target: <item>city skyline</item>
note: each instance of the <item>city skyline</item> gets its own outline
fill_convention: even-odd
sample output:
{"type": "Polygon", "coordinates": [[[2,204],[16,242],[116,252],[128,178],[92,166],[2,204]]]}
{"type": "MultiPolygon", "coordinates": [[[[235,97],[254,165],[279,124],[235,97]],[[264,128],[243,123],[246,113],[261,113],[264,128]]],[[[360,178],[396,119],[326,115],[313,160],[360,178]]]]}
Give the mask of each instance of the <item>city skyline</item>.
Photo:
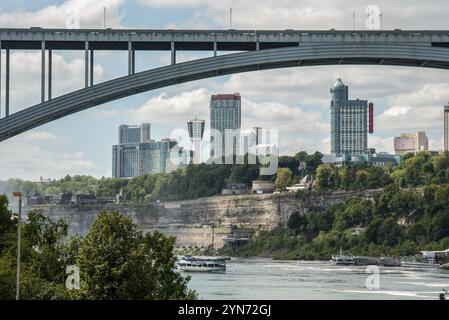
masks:
{"type": "MultiPolygon", "coordinates": [[[[393,153],[393,138],[401,132],[425,130],[430,138],[430,149],[443,149],[442,105],[447,103],[449,89],[444,70],[421,69],[418,78],[414,68],[362,66],[327,66],[269,71],[241,74],[180,85],[118,101],[62,119],[1,143],[0,180],[16,177],[37,180],[40,176],[58,178],[68,174],[90,174],[98,177],[111,176],[110,163],[110,146],[114,143],[113,134],[121,123],[151,122],[155,124],[153,130],[156,136],[168,136],[172,128],[185,128],[185,119],[194,114],[208,120],[207,100],[213,92],[240,92],[243,97],[242,121],[250,127],[280,128],[280,154],[291,154],[299,150],[329,152],[329,118],[327,110],[329,84],[337,78],[345,78],[353,89],[353,96],[368,97],[376,103],[375,117],[376,133],[368,139],[370,146],[393,153]],[[91,136],[92,128],[98,129],[98,134],[91,136]],[[33,152],[32,160],[26,156],[33,152]]],[[[106,1],[108,27],[177,28],[227,28],[227,19],[220,19],[226,10],[217,8],[215,4],[203,2],[189,3],[181,10],[153,1],[106,1]],[[192,19],[198,12],[200,16],[208,16],[200,25],[192,19]]],[[[244,19],[241,14],[248,4],[234,4],[234,23],[236,28],[311,29],[352,29],[351,13],[333,4],[311,13],[309,19],[292,19],[300,13],[294,9],[284,21],[268,19],[262,12],[258,17],[260,21],[244,19]],[[323,12],[334,12],[329,18],[317,19],[323,12]]],[[[52,10],[53,19],[46,19],[46,10],[55,1],[38,1],[18,4],[4,3],[0,5],[1,27],[33,26],[64,27],[62,16],[68,1],[57,1],[52,10]]],[[[12,70],[12,112],[33,104],[40,100],[38,81],[39,53],[13,51],[11,58],[14,64],[23,66],[12,70]]],[[[438,6],[438,10],[428,10],[417,20],[415,12],[401,12],[396,6],[385,1],[377,2],[385,15],[384,27],[390,29],[449,28],[449,23],[441,16],[440,9],[449,6],[444,2],[427,6],[438,6]]],[[[54,52],[55,75],[54,96],[79,88],[83,83],[81,55],[73,53],[54,52]]],[[[103,81],[126,74],[126,63],[120,63],[122,53],[101,52],[96,55],[95,81],[103,81]]],[[[151,53],[137,56],[137,71],[169,63],[169,55],[151,53]]],[[[90,4],[91,15],[82,17],[81,27],[102,27],[104,2],[90,4]]],[[[179,61],[204,57],[205,54],[187,52],[178,54],[179,61]]],[[[364,6],[354,3],[354,9],[361,18],[364,6]]],[[[278,5],[278,10],[288,12],[288,4],[278,5]]],[[[420,3],[406,2],[419,11],[420,3]]],[[[357,22],[358,28],[364,28],[360,17],[357,22]]],[[[85,7],[87,1],[74,1],[85,7]]],[[[307,2],[312,9],[315,4],[307,2]]]]}

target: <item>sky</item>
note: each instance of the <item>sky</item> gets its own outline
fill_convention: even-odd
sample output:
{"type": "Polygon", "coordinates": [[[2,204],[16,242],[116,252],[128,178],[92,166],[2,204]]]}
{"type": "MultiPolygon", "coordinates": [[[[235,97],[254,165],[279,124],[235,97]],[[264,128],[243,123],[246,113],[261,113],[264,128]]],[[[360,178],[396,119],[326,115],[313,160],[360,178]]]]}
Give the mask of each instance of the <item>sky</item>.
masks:
{"type": "MultiPolygon", "coordinates": [[[[279,130],[279,146],[281,154],[292,154],[301,151],[330,153],[329,97],[329,89],[338,77],[348,86],[350,99],[367,99],[375,104],[375,133],[369,136],[369,146],[381,151],[393,152],[393,137],[403,132],[426,131],[430,139],[431,150],[442,149],[443,107],[449,99],[449,74],[446,70],[383,66],[318,66],[243,73],[182,84],[132,96],[77,113],[42,126],[0,143],[0,180],[19,178],[35,181],[41,177],[55,179],[71,174],[111,177],[111,146],[117,143],[117,129],[120,124],[136,124],[151,122],[153,139],[169,138],[175,129],[185,129],[187,120],[196,116],[208,120],[210,94],[239,92],[242,96],[242,128],[260,127],[279,130]]],[[[449,29],[449,3],[445,0],[424,1],[402,0],[389,1],[335,0],[320,1],[314,0],[240,0],[74,0],[60,1],[38,0],[0,0],[0,27],[34,27],[65,28],[68,14],[71,8],[79,8],[81,28],[103,28],[103,7],[107,7],[106,24],[109,28],[194,29],[229,29],[229,7],[233,8],[232,29],[300,29],[307,30],[352,29],[354,11],[356,29],[365,29],[365,7],[376,4],[383,12],[383,29],[449,29]]],[[[11,112],[16,112],[40,102],[40,52],[24,51],[13,51],[11,57],[11,112]]],[[[55,51],[53,55],[53,95],[57,96],[83,87],[84,80],[83,52],[67,52],[55,51]]],[[[95,54],[95,83],[127,75],[127,57],[125,52],[106,52],[95,54]]],[[[136,58],[136,72],[168,64],[170,60],[170,52],[138,52],[136,58]]],[[[205,57],[212,53],[181,52],[176,55],[179,62],[205,57]]],[[[4,81],[2,81],[1,98],[4,106],[4,81]]],[[[2,51],[2,64],[6,60],[2,51]]],[[[3,64],[1,77],[5,77],[3,64]]]]}

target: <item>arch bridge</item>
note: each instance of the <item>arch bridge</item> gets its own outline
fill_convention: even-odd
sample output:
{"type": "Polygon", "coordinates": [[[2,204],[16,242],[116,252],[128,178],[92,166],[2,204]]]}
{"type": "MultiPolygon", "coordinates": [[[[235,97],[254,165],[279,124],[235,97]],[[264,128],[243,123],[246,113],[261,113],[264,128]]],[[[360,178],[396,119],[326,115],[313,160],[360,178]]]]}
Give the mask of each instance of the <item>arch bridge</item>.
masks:
{"type": "Polygon", "coordinates": [[[4,140],[44,124],[74,113],[111,101],[143,92],[190,81],[243,72],[290,67],[355,64],[372,65],[389,65],[449,69],[449,31],[404,31],[400,30],[386,31],[339,31],[261,30],[120,30],[113,29],[95,30],[76,30],[31,28],[29,29],[0,29],[0,51],[5,51],[5,62],[4,97],[0,97],[0,101],[4,101],[4,109],[0,104],[0,117],[0,141],[4,140]],[[10,115],[10,54],[12,50],[39,50],[41,54],[41,103],[10,115]],[[84,88],[58,97],[52,97],[52,50],[84,50],[84,88]],[[94,64],[94,52],[101,50],[128,51],[128,75],[95,85],[93,68],[94,64]],[[168,51],[171,56],[171,65],[135,73],[136,51],[157,51],[168,51]],[[175,62],[177,51],[211,51],[211,57],[180,63],[175,62]],[[225,54],[218,54],[226,51],[239,53],[225,54]]]}

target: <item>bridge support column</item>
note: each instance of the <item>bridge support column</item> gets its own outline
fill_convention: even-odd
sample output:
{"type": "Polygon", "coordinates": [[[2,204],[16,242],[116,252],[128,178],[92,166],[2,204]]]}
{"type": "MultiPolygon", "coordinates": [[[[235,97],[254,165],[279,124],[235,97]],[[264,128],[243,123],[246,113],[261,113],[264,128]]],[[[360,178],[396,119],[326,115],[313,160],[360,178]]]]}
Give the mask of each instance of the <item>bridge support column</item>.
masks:
{"type": "Polygon", "coordinates": [[[173,40],[171,43],[171,63],[172,65],[176,64],[176,52],[175,43],[173,40]]]}
{"type": "Polygon", "coordinates": [[[2,71],[1,73],[2,69],[2,47],[1,49],[2,43],[0,39],[0,117],[1,119],[2,109],[2,104],[1,87],[1,79],[2,81],[1,77],[2,71]]]}
{"type": "Polygon", "coordinates": [[[51,100],[52,98],[52,49],[49,49],[48,52],[48,100],[51,100]]]}
{"type": "Polygon", "coordinates": [[[133,59],[132,54],[133,56],[132,49],[132,43],[130,40],[128,43],[128,75],[131,75],[132,73],[132,61],[133,59]]]}
{"type": "Polygon", "coordinates": [[[41,102],[45,102],[45,41],[42,41],[41,44],[41,102]]]}
{"type": "Polygon", "coordinates": [[[132,60],[131,62],[132,66],[131,70],[132,68],[132,74],[135,74],[135,58],[136,54],[135,50],[132,50],[132,60]]]}
{"type": "Polygon", "coordinates": [[[10,91],[9,93],[10,85],[10,50],[8,47],[6,50],[6,63],[5,78],[6,76],[5,83],[5,115],[6,117],[9,116],[9,97],[10,91]]]}
{"type": "Polygon", "coordinates": [[[89,85],[89,45],[88,41],[85,41],[85,87],[86,89],[89,85]]]}
{"type": "Polygon", "coordinates": [[[217,43],[215,40],[213,44],[214,57],[218,56],[217,55],[217,43]]]}
{"type": "Polygon", "coordinates": [[[256,43],[256,51],[259,51],[260,49],[260,43],[258,40],[256,43]]]}
{"type": "Polygon", "coordinates": [[[93,86],[94,84],[94,50],[92,49],[90,49],[90,86],[93,86]]]}

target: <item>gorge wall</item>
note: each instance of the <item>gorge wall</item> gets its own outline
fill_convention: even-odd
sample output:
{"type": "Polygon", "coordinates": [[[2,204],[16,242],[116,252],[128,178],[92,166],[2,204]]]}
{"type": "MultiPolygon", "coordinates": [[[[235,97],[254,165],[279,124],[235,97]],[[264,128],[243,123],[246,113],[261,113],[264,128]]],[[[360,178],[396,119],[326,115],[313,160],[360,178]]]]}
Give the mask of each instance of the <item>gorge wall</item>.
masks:
{"type": "Polygon", "coordinates": [[[285,225],[293,212],[305,213],[309,210],[317,210],[324,209],[333,204],[342,203],[352,197],[360,197],[373,198],[380,190],[370,190],[361,192],[335,192],[323,195],[315,195],[305,200],[296,199],[294,194],[274,194],[256,195],[222,196],[183,201],[154,203],[124,203],[100,205],[86,205],[78,207],[67,205],[49,205],[27,206],[23,209],[25,213],[35,209],[42,210],[43,214],[54,220],[62,219],[68,223],[70,235],[78,234],[83,236],[88,232],[93,222],[100,211],[117,211],[129,217],[145,232],[157,230],[177,238],[176,246],[183,248],[206,248],[210,246],[216,249],[224,246],[223,238],[230,234],[231,226],[257,231],[264,230],[271,230],[280,225],[285,225]]]}

